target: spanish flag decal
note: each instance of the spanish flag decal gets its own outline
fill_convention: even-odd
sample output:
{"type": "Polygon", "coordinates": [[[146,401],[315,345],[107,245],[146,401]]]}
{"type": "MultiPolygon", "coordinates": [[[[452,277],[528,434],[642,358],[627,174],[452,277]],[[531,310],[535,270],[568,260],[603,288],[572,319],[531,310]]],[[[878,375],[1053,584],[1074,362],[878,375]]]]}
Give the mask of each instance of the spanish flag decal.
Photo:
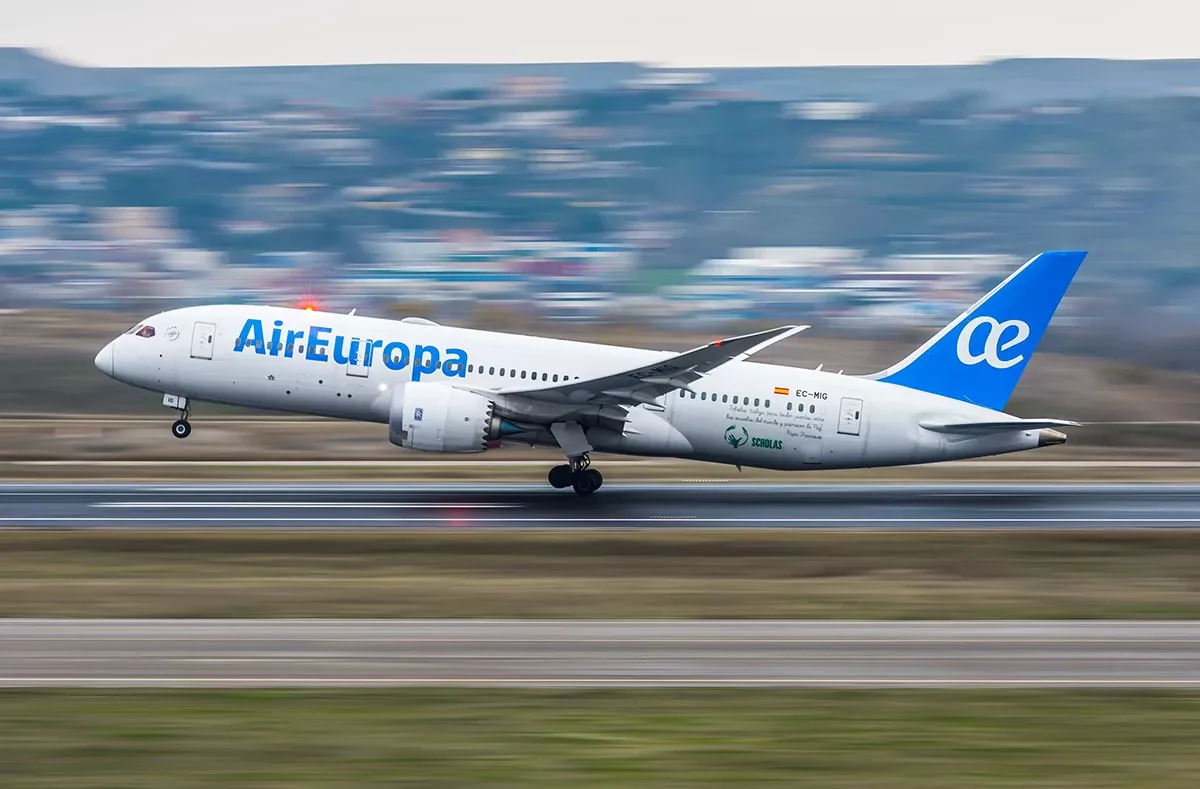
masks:
{"type": "Polygon", "coordinates": [[[788,395],[791,391],[787,388],[783,387],[774,387],[774,394],[779,395],[788,395]]]}

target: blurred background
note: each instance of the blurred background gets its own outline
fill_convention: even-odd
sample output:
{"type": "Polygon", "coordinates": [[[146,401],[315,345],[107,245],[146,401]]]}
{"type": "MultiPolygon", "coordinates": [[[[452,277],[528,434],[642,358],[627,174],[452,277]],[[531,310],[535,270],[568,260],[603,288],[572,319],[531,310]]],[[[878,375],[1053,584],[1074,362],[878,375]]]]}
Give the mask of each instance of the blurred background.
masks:
{"type": "MultiPolygon", "coordinates": [[[[962,65],[681,67],[627,63],[110,67],[77,65],[51,51],[0,48],[0,310],[0,415],[163,414],[155,398],[96,375],[89,360],[108,338],[147,313],[192,303],[239,302],[299,305],[393,317],[416,315],[469,326],[677,349],[729,333],[794,321],[813,324],[805,336],[769,351],[766,360],[866,373],[894,362],[1024,260],[1047,248],[1083,248],[1091,252],[1014,400],[1014,412],[1108,423],[1174,423],[1172,427],[1100,425],[1078,437],[1083,444],[1177,450],[1194,445],[1200,413],[1200,270],[1194,256],[1200,233],[1200,61],[1019,58],[962,65]]],[[[189,442],[133,441],[129,430],[64,428],[31,443],[29,426],[0,420],[0,452],[7,457],[228,452],[234,450],[225,432],[189,442]]],[[[347,426],[335,436],[293,435],[291,454],[383,457],[394,451],[366,426],[347,426]]]]}
{"type": "Polygon", "coordinates": [[[132,69],[80,68],[25,49],[0,50],[0,300],[8,309],[146,310],[207,301],[300,302],[477,322],[517,315],[552,322],[641,322],[666,329],[709,329],[742,321],[804,320],[832,332],[888,337],[900,328],[940,326],[990,283],[1044,248],[1086,248],[1092,253],[1060,316],[1056,342],[1079,352],[1184,369],[1200,367],[1200,269],[1195,264],[1200,174],[1200,63],[1020,60],[942,67],[672,69],[623,64],[132,69]]]}
{"type": "Polygon", "coordinates": [[[797,786],[1065,786],[1193,787],[1200,765],[1196,659],[1200,635],[1200,488],[1200,12],[1174,0],[1102,5],[1082,0],[781,2],[382,0],[0,1],[0,481],[0,784],[7,786],[797,786]],[[197,405],[190,440],[171,439],[161,397],[110,381],[92,365],[98,348],[154,311],[211,302],[270,303],[674,350],[745,331],[796,322],[813,328],[755,358],[857,374],[893,364],[1025,260],[1056,247],[1090,252],[1008,408],[1018,416],[1081,420],[1068,445],[1028,456],[904,469],[788,475],[662,460],[602,459],[608,480],[679,485],[612,488],[587,501],[505,482],[542,482],[562,452],[515,446],[465,458],[415,454],[388,444],[383,426],[197,405]],[[728,620],[812,620],[815,638],[740,637],[728,620]],[[851,690],[750,686],[772,671],[836,685],[840,676],[869,677],[851,690]],[[531,640],[528,620],[578,620],[576,636],[531,640]],[[428,619],[469,630],[485,618],[491,636],[430,638],[428,619]],[[680,690],[696,666],[734,687],[680,690]],[[738,525],[693,528],[719,508],[738,509],[738,525]],[[530,688],[584,667],[583,687],[530,688]],[[656,620],[675,620],[692,635],[658,641],[656,620]],[[979,687],[917,691],[956,677],[979,687]],[[333,676],[349,687],[292,688],[333,676]],[[983,492],[928,483],[989,482],[983,492]],[[250,516],[222,497],[252,499],[250,516]]]}

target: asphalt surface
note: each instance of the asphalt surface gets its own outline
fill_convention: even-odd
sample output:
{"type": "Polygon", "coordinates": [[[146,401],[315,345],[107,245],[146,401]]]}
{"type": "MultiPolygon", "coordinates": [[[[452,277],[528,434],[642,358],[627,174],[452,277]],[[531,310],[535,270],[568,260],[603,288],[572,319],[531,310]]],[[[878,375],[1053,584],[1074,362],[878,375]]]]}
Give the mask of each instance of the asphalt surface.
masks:
{"type": "Polygon", "coordinates": [[[879,485],[841,484],[832,485],[684,484],[608,485],[588,499],[542,485],[461,482],[443,485],[407,484],[385,485],[248,483],[239,485],[71,485],[57,484],[0,486],[0,528],[295,529],[467,527],[504,529],[737,528],[881,529],[1067,529],[1200,528],[1200,485],[1042,485],[1014,484],[879,485]]]}
{"type": "Polygon", "coordinates": [[[261,620],[0,620],[0,686],[152,687],[391,686],[616,686],[1079,687],[1200,687],[1200,622],[742,622],[261,620]]]}

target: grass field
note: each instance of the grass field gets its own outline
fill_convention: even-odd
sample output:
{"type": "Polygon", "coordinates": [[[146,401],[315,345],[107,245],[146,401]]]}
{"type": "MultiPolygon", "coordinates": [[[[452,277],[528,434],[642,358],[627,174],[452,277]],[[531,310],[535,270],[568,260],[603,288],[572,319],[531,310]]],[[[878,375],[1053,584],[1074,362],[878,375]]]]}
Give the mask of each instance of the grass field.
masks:
{"type": "Polygon", "coordinates": [[[278,534],[37,532],[0,533],[0,616],[143,617],[263,617],[826,618],[930,619],[947,618],[1200,618],[1200,535],[1193,532],[869,534],[782,532],[632,532],[600,534],[445,532],[278,534]]]}
{"type": "Polygon", "coordinates": [[[1200,768],[1200,696],[1188,693],[969,691],[495,691],[447,690],[212,692],[156,691],[0,691],[0,781],[6,787],[198,787],[202,786],[395,787],[709,787],[739,785],[846,787],[1195,787],[1200,768]]]}

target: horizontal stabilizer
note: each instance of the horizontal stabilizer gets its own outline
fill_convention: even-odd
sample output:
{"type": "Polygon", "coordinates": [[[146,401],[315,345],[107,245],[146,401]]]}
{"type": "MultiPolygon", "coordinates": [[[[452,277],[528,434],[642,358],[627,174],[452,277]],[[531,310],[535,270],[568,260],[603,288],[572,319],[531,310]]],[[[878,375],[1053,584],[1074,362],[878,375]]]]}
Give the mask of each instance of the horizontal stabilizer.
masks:
{"type": "Polygon", "coordinates": [[[921,421],[920,426],[924,429],[939,433],[966,435],[984,435],[997,434],[1015,431],[1027,431],[1049,429],[1064,427],[1079,427],[1079,423],[1065,420],[1051,419],[1016,419],[1014,420],[986,422],[948,423],[929,421],[921,421]]]}

